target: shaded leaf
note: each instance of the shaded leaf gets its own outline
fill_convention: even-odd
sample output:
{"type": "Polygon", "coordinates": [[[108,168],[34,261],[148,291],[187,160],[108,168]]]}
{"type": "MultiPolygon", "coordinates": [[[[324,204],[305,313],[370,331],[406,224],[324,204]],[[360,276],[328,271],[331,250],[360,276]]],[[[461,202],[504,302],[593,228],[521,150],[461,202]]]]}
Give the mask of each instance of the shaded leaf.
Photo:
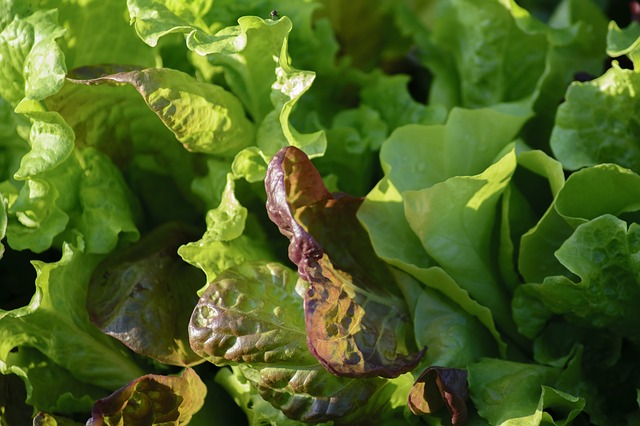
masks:
{"type": "Polygon", "coordinates": [[[194,232],[190,228],[173,223],[156,229],[135,244],[105,259],[93,272],[87,296],[87,309],[93,324],[107,334],[121,341],[135,352],[152,358],[166,364],[186,366],[204,361],[189,348],[187,328],[192,307],[197,301],[197,291],[204,280],[203,273],[183,262],[177,254],[178,247],[194,238],[194,232]]]}
{"type": "Polygon", "coordinates": [[[161,425],[165,426],[174,425],[187,425],[193,415],[202,407],[206,393],[206,386],[192,369],[188,368],[177,376],[146,375],[132,381],[107,397],[95,402],[92,412],[92,417],[88,421],[86,426],[112,426],[133,424],[143,426],[161,425]]]}
{"type": "Polygon", "coordinates": [[[24,346],[36,349],[58,365],[72,373],[76,379],[108,389],[114,389],[142,374],[141,369],[118,342],[103,334],[90,323],[85,307],[88,281],[92,271],[102,256],[83,253],[81,249],[64,243],[61,260],[53,263],[33,262],[37,272],[36,291],[29,305],[10,311],[0,311],[0,367],[7,368],[6,362],[15,348],[24,346]],[[51,327],[55,327],[55,332],[51,333],[51,327]]]}
{"type": "Polygon", "coordinates": [[[414,414],[418,415],[434,413],[444,406],[448,409],[451,414],[451,421],[452,425],[457,425],[464,424],[467,419],[467,413],[466,400],[468,399],[467,378],[467,374],[466,370],[433,366],[426,369],[419,377],[414,384],[410,393],[408,403],[411,410],[414,414]]]}

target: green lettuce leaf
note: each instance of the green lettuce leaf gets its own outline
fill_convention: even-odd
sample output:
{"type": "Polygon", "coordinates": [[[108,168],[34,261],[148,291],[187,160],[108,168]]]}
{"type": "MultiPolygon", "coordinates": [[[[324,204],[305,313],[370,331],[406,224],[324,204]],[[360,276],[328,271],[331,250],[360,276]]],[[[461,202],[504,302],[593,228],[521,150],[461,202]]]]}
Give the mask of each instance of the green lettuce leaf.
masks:
{"type": "Polygon", "coordinates": [[[376,111],[362,104],[358,109],[345,110],[335,115],[331,128],[326,130],[327,138],[327,150],[324,155],[317,160],[316,164],[321,174],[328,174],[336,177],[338,187],[343,191],[356,195],[365,194],[369,189],[374,176],[375,167],[377,162],[377,153],[381,144],[387,135],[387,125],[376,111]]]}
{"type": "Polygon", "coordinates": [[[638,194],[640,194],[640,177],[631,171],[612,164],[604,164],[581,170],[572,174],[557,194],[554,201],[537,224],[523,236],[518,261],[518,268],[525,282],[536,283],[542,282],[547,276],[564,275],[570,278],[574,277],[557,259],[554,254],[576,229],[580,225],[605,214],[620,216],[630,215],[640,209],[638,202],[638,194]],[[620,192],[619,188],[626,188],[620,192]]]}
{"type": "Polygon", "coordinates": [[[29,305],[10,311],[0,310],[0,363],[3,373],[10,373],[12,352],[15,348],[26,347],[36,349],[53,362],[68,371],[70,375],[78,380],[108,389],[114,389],[140,375],[142,371],[118,343],[103,334],[92,325],[84,308],[87,294],[87,282],[92,271],[101,256],[83,253],[79,248],[64,244],[61,260],[54,263],[33,262],[37,272],[36,285],[36,292],[29,305]]]}
{"type": "MultiPolygon", "coordinates": [[[[273,111],[268,114],[262,122],[258,131],[257,138],[258,145],[268,158],[272,157],[281,147],[291,145],[301,149],[311,157],[321,156],[326,149],[327,142],[325,133],[321,130],[309,133],[302,133],[296,130],[290,122],[290,117],[301,96],[310,88],[315,78],[315,72],[297,70],[291,66],[291,60],[288,54],[288,39],[284,38],[281,50],[277,56],[277,66],[275,70],[276,80],[271,86],[271,101],[274,106],[273,111]]],[[[283,18],[283,22],[289,21],[283,18]]]]}
{"type": "Polygon", "coordinates": [[[14,178],[18,180],[25,180],[31,177],[52,169],[64,162],[73,152],[75,136],[72,129],[67,124],[61,116],[55,112],[37,111],[30,111],[24,113],[32,122],[29,137],[29,142],[31,146],[31,150],[23,156],[20,162],[20,168],[14,173],[14,178]]]}
{"type": "Polygon", "coordinates": [[[235,183],[236,179],[232,173],[227,173],[226,182],[219,205],[214,209],[209,210],[206,215],[207,229],[199,240],[185,244],[178,249],[178,254],[187,262],[205,271],[207,282],[211,282],[222,272],[231,267],[255,260],[274,260],[274,256],[269,250],[266,238],[259,228],[255,227],[251,219],[247,224],[248,210],[240,204],[235,194],[235,183]]]}
{"type": "Polygon", "coordinates": [[[425,105],[413,99],[408,89],[409,77],[405,75],[398,75],[388,76],[376,75],[371,81],[367,81],[360,93],[362,103],[378,111],[382,119],[386,122],[390,132],[399,127],[409,124],[421,124],[425,125],[444,124],[447,114],[446,108],[439,105],[425,105]]]}
{"type": "MultiPolygon", "coordinates": [[[[468,110],[453,108],[445,125],[409,125],[398,128],[383,144],[381,151],[381,161],[385,176],[368,195],[358,212],[358,217],[367,230],[377,254],[388,262],[411,274],[426,285],[437,289],[461,306],[465,311],[478,318],[493,334],[504,352],[505,346],[493,320],[496,314],[509,325],[508,305],[499,284],[493,283],[493,293],[497,298],[490,302],[486,299],[476,299],[464,282],[457,281],[455,269],[460,262],[451,260],[449,265],[454,265],[454,271],[449,271],[445,265],[437,263],[433,251],[425,247],[416,230],[426,221],[431,213],[420,211],[413,215],[413,224],[409,221],[408,194],[412,197],[454,184],[463,180],[448,182],[449,177],[480,174],[503,152],[527,119],[528,115],[516,116],[489,109],[468,110]],[[492,304],[499,307],[493,312],[486,308],[492,304]],[[444,266],[445,271],[431,267],[444,266]]],[[[435,213],[438,209],[453,206],[448,192],[447,201],[434,204],[433,217],[453,221],[453,216],[449,214],[435,213]]],[[[483,268],[488,275],[493,268],[485,259],[483,268]]],[[[487,247],[490,242],[490,237],[485,235],[483,244],[487,247]]],[[[494,215],[485,218],[493,224],[494,215]]],[[[463,231],[457,225],[451,228],[463,231]]],[[[483,229],[473,225],[470,229],[483,229]]],[[[484,297],[489,294],[482,290],[484,297]]]]}
{"type": "Polygon", "coordinates": [[[584,399],[570,395],[553,387],[559,378],[561,370],[533,364],[526,364],[494,359],[485,359],[469,367],[468,379],[470,392],[470,396],[480,415],[493,425],[533,425],[547,424],[568,425],[582,411],[585,403],[584,399]]]}
{"type": "Polygon", "coordinates": [[[151,46],[156,46],[160,38],[173,32],[186,33],[198,29],[196,26],[201,26],[205,29],[207,25],[202,18],[211,8],[212,2],[206,0],[202,0],[188,3],[180,2],[174,2],[163,0],[133,0],[127,2],[129,13],[138,35],[144,42],[151,46]]]}
{"type": "Polygon", "coordinates": [[[35,252],[40,252],[60,243],[59,239],[73,241],[76,233],[82,233],[86,242],[86,251],[94,253],[106,253],[113,249],[120,241],[134,241],[140,236],[135,224],[128,189],[120,173],[106,156],[91,148],[87,148],[81,151],[77,150],[60,165],[28,179],[22,187],[18,195],[9,206],[9,221],[7,231],[7,241],[11,247],[18,250],[29,249],[35,252]]]}
{"type": "Polygon", "coordinates": [[[122,174],[140,202],[131,199],[131,205],[138,206],[147,214],[145,225],[150,228],[164,222],[178,219],[187,222],[193,222],[197,217],[197,208],[201,202],[191,191],[192,184],[204,160],[201,155],[192,155],[178,143],[174,135],[150,109],[136,90],[130,85],[115,86],[106,84],[94,85],[77,84],[67,81],[60,91],[46,99],[47,108],[60,114],[73,130],[76,147],[90,146],[107,155],[122,174]]]}
{"type": "Polygon", "coordinates": [[[58,9],[59,21],[65,28],[65,32],[63,36],[58,42],[64,54],[64,58],[68,68],[71,69],[82,66],[112,63],[150,67],[156,65],[157,54],[140,40],[130,24],[125,2],[114,0],[99,1],[93,0],[82,2],[69,2],[62,0],[47,0],[48,7],[58,9]],[[96,32],[96,25],[99,21],[100,30],[96,32]]]}
{"type": "Polygon", "coordinates": [[[29,144],[20,136],[27,126],[28,121],[20,115],[13,112],[11,107],[4,99],[0,98],[0,182],[10,181],[12,186],[18,185],[13,177],[15,173],[19,168],[21,159],[29,150],[29,144]]]}
{"type": "Polygon", "coordinates": [[[83,67],[72,71],[70,79],[76,83],[91,84],[113,83],[118,84],[131,84],[143,97],[150,109],[154,111],[163,122],[175,135],[178,140],[190,151],[221,155],[233,156],[241,149],[252,143],[254,131],[252,124],[246,119],[244,109],[236,97],[231,93],[218,86],[199,82],[185,73],[165,68],[136,69],[128,70],[114,69],[99,67],[83,67]]]}
{"type": "Polygon", "coordinates": [[[54,10],[39,10],[27,16],[14,15],[12,20],[0,31],[0,54],[4,59],[0,64],[0,96],[9,102],[14,107],[24,98],[32,100],[41,100],[49,95],[58,91],[63,84],[67,68],[65,64],[64,55],[56,41],[66,32],[58,23],[58,12],[54,10]]]}
{"type": "Polygon", "coordinates": [[[408,275],[395,274],[396,280],[407,303],[414,325],[416,343],[418,347],[429,347],[421,363],[424,366],[437,366],[461,369],[485,356],[498,356],[498,351],[493,334],[483,323],[483,311],[478,312],[477,316],[471,314],[478,305],[464,291],[454,300],[435,289],[458,286],[440,267],[425,269],[414,268],[410,273],[430,285],[419,283],[408,275]]]}
{"type": "Polygon", "coordinates": [[[514,314],[518,322],[525,323],[530,316],[540,320],[546,315],[560,314],[569,320],[598,329],[606,329],[612,333],[638,341],[640,337],[636,326],[640,320],[633,301],[640,297],[640,267],[635,260],[639,251],[640,229],[635,222],[630,225],[614,216],[606,214],[580,225],[555,253],[557,260],[572,273],[578,276],[579,280],[573,280],[565,276],[547,276],[541,284],[528,284],[518,287],[514,302],[514,314]]]}
{"type": "Polygon", "coordinates": [[[640,23],[633,21],[625,28],[621,29],[615,21],[610,21],[607,36],[607,54],[611,57],[618,57],[626,55],[631,59],[634,64],[638,64],[638,48],[640,41],[640,23]]]}
{"type": "Polygon", "coordinates": [[[92,426],[106,426],[126,424],[169,425],[188,425],[193,414],[200,410],[204,403],[206,388],[199,376],[191,368],[187,368],[179,375],[175,376],[147,375],[137,378],[107,397],[95,402],[92,412],[92,417],[88,420],[87,425],[92,426]]]}
{"type": "Polygon", "coordinates": [[[93,273],[87,295],[87,309],[92,323],[105,333],[119,340],[135,352],[169,365],[188,366],[204,361],[190,349],[187,329],[192,308],[197,301],[196,291],[200,288],[204,277],[200,271],[182,262],[177,253],[178,246],[193,239],[194,230],[172,223],[156,229],[135,244],[108,257],[100,263],[93,273]]]}
{"type": "Polygon", "coordinates": [[[513,150],[479,175],[469,177],[459,176],[418,191],[407,191],[404,195],[407,220],[426,251],[480,304],[489,308],[499,326],[508,333],[513,326],[507,298],[501,284],[495,274],[493,263],[489,257],[492,236],[489,232],[496,219],[496,207],[503,192],[516,167],[516,157],[513,150]],[[460,257],[466,259],[464,264],[459,262],[460,257]]]}
{"type": "Polygon", "coordinates": [[[23,387],[27,389],[25,394],[20,402],[25,402],[39,410],[64,414],[71,414],[75,413],[84,414],[90,411],[94,400],[106,395],[109,391],[86,381],[82,381],[75,377],[71,371],[57,364],[38,350],[27,346],[21,346],[9,354],[3,366],[3,374],[10,374],[20,378],[24,383],[23,387]]]}
{"type": "Polygon", "coordinates": [[[550,143],[555,155],[566,169],[573,170],[602,163],[616,163],[640,173],[640,148],[636,142],[637,129],[635,109],[635,95],[640,85],[640,74],[631,70],[622,69],[614,62],[609,70],[602,76],[589,82],[572,84],[567,91],[565,103],[559,107],[557,116],[550,143]]]}
{"type": "Polygon", "coordinates": [[[270,157],[282,146],[291,145],[298,146],[313,156],[321,155],[326,147],[326,137],[322,131],[303,134],[294,129],[290,122],[290,116],[297,101],[310,88],[316,73],[293,69],[288,52],[288,36],[292,27],[291,20],[286,17],[276,20],[267,20],[254,16],[239,17],[237,26],[230,26],[212,34],[200,18],[209,6],[196,4],[192,9],[178,7],[174,4],[157,1],[140,0],[129,2],[130,13],[141,38],[151,45],[155,45],[158,38],[171,32],[185,33],[187,47],[198,55],[206,56],[211,64],[222,67],[225,72],[225,80],[231,91],[238,96],[254,123],[258,124],[257,143],[266,156],[270,157]]]}
{"type": "Polygon", "coordinates": [[[498,252],[500,273],[511,294],[522,281],[517,271],[521,237],[537,223],[544,214],[545,209],[549,207],[565,182],[564,172],[560,163],[540,150],[520,151],[517,156],[518,166],[511,181],[502,198],[500,233],[500,243],[498,252]]]}
{"type": "Polygon", "coordinates": [[[432,90],[431,103],[443,102],[447,105],[458,105],[472,107],[506,104],[516,108],[519,101],[524,100],[531,106],[540,95],[540,88],[554,80],[568,84],[575,72],[597,70],[599,57],[604,53],[604,34],[606,23],[599,10],[589,2],[564,2],[565,12],[557,14],[551,23],[555,28],[549,27],[531,16],[513,1],[492,1],[480,3],[472,0],[453,0],[444,2],[439,12],[443,19],[437,20],[426,47],[425,65],[433,71],[436,77],[432,90]]]}

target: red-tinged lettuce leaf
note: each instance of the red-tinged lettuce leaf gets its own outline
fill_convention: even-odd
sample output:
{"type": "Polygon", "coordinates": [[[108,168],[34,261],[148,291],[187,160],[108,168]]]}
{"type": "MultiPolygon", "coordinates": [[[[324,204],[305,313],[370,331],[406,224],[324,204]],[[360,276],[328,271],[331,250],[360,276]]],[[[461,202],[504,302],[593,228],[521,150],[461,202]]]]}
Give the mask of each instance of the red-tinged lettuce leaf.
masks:
{"type": "Polygon", "coordinates": [[[467,413],[466,400],[468,399],[467,376],[466,370],[433,366],[426,369],[415,382],[409,396],[408,403],[409,407],[414,414],[419,415],[436,412],[445,405],[451,414],[451,421],[452,425],[464,424],[467,418],[467,413]]]}
{"type": "Polygon", "coordinates": [[[254,393],[282,412],[290,419],[307,422],[323,422],[354,415],[386,381],[376,378],[367,379],[339,377],[332,374],[322,367],[309,351],[306,341],[305,323],[302,299],[295,290],[300,281],[296,273],[285,266],[275,263],[248,262],[228,269],[219,275],[208,286],[194,310],[189,329],[191,345],[194,351],[209,361],[220,366],[225,365],[238,366],[243,379],[249,380],[250,388],[240,393],[243,400],[248,393],[254,393]]]}
{"type": "Polygon", "coordinates": [[[161,425],[165,426],[174,425],[187,425],[193,414],[200,410],[204,402],[207,389],[197,374],[192,369],[187,368],[178,376],[146,375],[132,381],[109,396],[95,402],[92,412],[92,417],[87,421],[87,426],[139,425],[144,426],[161,425]]]}
{"type": "Polygon", "coordinates": [[[134,351],[167,364],[182,366],[192,365],[204,361],[189,348],[187,329],[192,308],[198,300],[197,291],[204,281],[204,274],[196,268],[184,263],[177,253],[177,247],[197,237],[191,230],[175,222],[156,229],[137,243],[104,260],[96,269],[92,275],[87,298],[87,307],[92,323],[105,333],[118,339],[134,351]]]}
{"type": "Polygon", "coordinates": [[[312,365],[316,362],[307,349],[305,342],[304,315],[300,298],[296,293],[295,289],[298,278],[291,270],[277,263],[246,263],[226,270],[210,283],[198,302],[193,312],[189,326],[189,337],[191,346],[195,352],[207,360],[217,365],[237,364],[245,362],[254,365],[281,363],[289,364],[312,365]]]}
{"type": "Polygon", "coordinates": [[[410,316],[388,268],[374,253],[367,234],[354,216],[362,200],[345,194],[331,195],[324,185],[319,174],[305,153],[294,147],[287,147],[280,150],[270,162],[265,180],[268,216],[290,240],[289,257],[298,267],[299,275],[311,284],[304,295],[307,338],[309,349],[322,365],[336,375],[350,377],[395,377],[414,368],[424,353],[413,350],[409,342],[412,330],[410,316]]]}
{"type": "Polygon", "coordinates": [[[268,367],[260,369],[253,369],[245,364],[240,365],[240,370],[247,380],[257,389],[260,396],[282,412],[289,418],[307,423],[315,423],[339,420],[341,424],[351,424],[351,419],[360,419],[363,412],[367,412],[366,405],[374,393],[379,391],[385,384],[385,379],[371,378],[366,379],[341,377],[333,375],[316,362],[314,366],[292,368],[288,367],[268,367]]]}

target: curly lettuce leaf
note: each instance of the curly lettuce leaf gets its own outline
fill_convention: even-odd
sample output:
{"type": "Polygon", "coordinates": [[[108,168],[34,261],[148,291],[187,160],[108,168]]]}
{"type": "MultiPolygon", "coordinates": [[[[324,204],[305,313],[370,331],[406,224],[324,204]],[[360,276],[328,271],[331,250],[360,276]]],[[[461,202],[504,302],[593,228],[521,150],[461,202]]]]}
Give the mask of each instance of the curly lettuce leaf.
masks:
{"type": "Polygon", "coordinates": [[[265,181],[268,196],[267,209],[270,218],[290,240],[289,257],[297,265],[300,276],[311,284],[305,293],[305,314],[309,349],[324,366],[335,374],[348,377],[370,377],[374,376],[393,377],[413,369],[425,351],[413,352],[406,339],[411,327],[409,315],[387,266],[376,258],[365,231],[356,220],[355,213],[362,200],[343,194],[330,195],[307,155],[295,147],[284,148],[271,160],[265,181]]]}
{"type": "Polygon", "coordinates": [[[139,36],[147,43],[154,46],[158,38],[172,32],[184,33],[187,37],[186,43],[189,49],[202,56],[206,56],[213,64],[225,66],[227,83],[233,92],[241,99],[247,110],[256,123],[260,122],[272,108],[269,97],[275,77],[273,57],[279,57],[283,41],[291,29],[291,22],[288,18],[277,21],[264,20],[257,17],[244,16],[238,19],[238,26],[229,26],[213,34],[208,34],[208,26],[201,18],[212,5],[204,2],[195,3],[189,7],[173,2],[141,0],[129,1],[129,11],[139,36]]]}
{"type": "Polygon", "coordinates": [[[638,48],[640,44],[640,23],[634,20],[626,28],[621,29],[615,21],[610,21],[607,36],[607,54],[613,58],[626,55],[631,59],[634,64],[638,64],[638,48]]]}
{"type": "Polygon", "coordinates": [[[29,111],[24,113],[31,120],[32,124],[29,136],[29,141],[31,150],[23,156],[20,162],[20,168],[15,172],[14,177],[17,180],[25,180],[31,177],[52,169],[64,162],[73,152],[75,136],[73,131],[59,114],[55,112],[41,111],[29,111]]]}
{"type": "Polygon", "coordinates": [[[284,38],[282,45],[282,49],[278,57],[275,73],[277,78],[271,87],[271,100],[275,109],[264,119],[258,131],[258,145],[267,157],[271,157],[282,147],[289,145],[298,147],[311,157],[321,156],[325,152],[327,143],[325,131],[320,130],[309,133],[301,133],[292,125],[290,116],[302,95],[309,90],[315,78],[315,72],[297,70],[291,66],[291,60],[288,54],[288,39],[284,38]]]}
{"type": "MultiPolygon", "coordinates": [[[[226,84],[241,101],[254,123],[258,125],[257,142],[266,157],[270,157],[283,146],[290,145],[298,146],[314,157],[320,155],[326,148],[326,137],[323,131],[308,133],[298,132],[290,122],[290,116],[299,99],[310,87],[315,77],[315,73],[292,68],[288,51],[288,39],[292,26],[291,20],[286,16],[277,20],[267,20],[254,16],[242,16],[237,20],[238,26],[230,26],[213,33],[203,23],[201,17],[211,5],[205,5],[203,9],[196,5],[193,10],[179,7],[175,4],[161,1],[136,0],[129,3],[130,13],[141,38],[151,45],[157,43],[157,38],[172,32],[186,33],[186,45],[192,51],[207,58],[210,63],[224,68],[226,84]]],[[[312,13],[312,7],[302,14],[312,13]]]]}
{"type": "Polygon", "coordinates": [[[205,271],[207,282],[213,281],[220,273],[233,266],[239,265],[245,262],[257,260],[273,260],[274,256],[271,251],[264,235],[248,219],[248,211],[237,199],[235,193],[235,176],[231,173],[227,173],[226,180],[219,205],[214,209],[209,210],[206,215],[207,229],[199,240],[185,244],[178,249],[178,254],[187,262],[205,271]]]}
{"type": "Polygon", "coordinates": [[[602,163],[616,163],[640,173],[640,147],[637,143],[638,135],[637,108],[635,99],[637,91],[640,87],[640,74],[634,71],[622,69],[615,61],[609,70],[599,78],[585,83],[573,83],[566,92],[566,102],[559,107],[550,142],[554,154],[566,169],[573,170],[602,163]]]}
{"type": "Polygon", "coordinates": [[[94,401],[106,395],[108,390],[95,385],[87,381],[83,381],[75,377],[71,371],[57,364],[38,350],[27,346],[20,346],[8,355],[3,367],[3,374],[11,374],[23,380],[26,393],[22,400],[38,410],[63,414],[84,413],[89,412],[94,401]]]}
{"type": "Polygon", "coordinates": [[[15,16],[6,18],[13,19],[0,31],[0,57],[4,58],[0,63],[0,96],[9,102],[14,107],[20,103],[24,98],[38,101],[58,91],[63,84],[65,75],[67,70],[63,53],[56,41],[65,33],[65,29],[58,24],[58,13],[56,9],[36,11],[26,17],[26,11],[14,10],[15,16]]]}
{"type": "Polygon", "coordinates": [[[82,234],[86,243],[86,251],[93,253],[107,253],[115,247],[121,239],[125,241],[134,241],[138,239],[139,233],[134,220],[133,208],[130,203],[130,194],[122,176],[108,158],[93,148],[87,148],[80,151],[76,150],[59,166],[41,173],[27,180],[9,206],[9,221],[7,231],[7,241],[11,247],[18,250],[29,249],[35,252],[41,252],[68,239],[73,242],[75,232],[82,234]]]}
{"type": "Polygon", "coordinates": [[[36,292],[29,305],[10,311],[0,311],[0,362],[4,373],[11,367],[8,363],[15,348],[26,347],[37,349],[54,363],[67,370],[76,379],[108,389],[114,389],[142,374],[141,370],[118,343],[102,333],[91,324],[85,309],[88,279],[101,256],[83,253],[80,249],[64,243],[61,259],[56,263],[33,262],[37,272],[36,285],[36,292]]]}
{"type": "Polygon", "coordinates": [[[603,164],[597,166],[586,168],[572,174],[557,194],[554,201],[537,224],[523,236],[518,261],[518,268],[525,282],[536,283],[542,282],[547,276],[564,275],[572,279],[572,274],[558,261],[554,254],[576,229],[580,225],[605,214],[619,216],[628,215],[640,209],[638,198],[640,194],[640,176],[631,171],[612,164],[603,164]]]}
{"type": "Polygon", "coordinates": [[[235,95],[216,85],[203,83],[182,72],[166,68],[135,69],[113,70],[108,67],[81,67],[73,70],[69,78],[75,83],[88,84],[131,84],[142,96],[149,107],[175,135],[178,140],[190,151],[221,155],[233,156],[240,150],[252,143],[254,134],[253,126],[246,118],[244,109],[235,95]]]}
{"type": "MultiPolygon", "coordinates": [[[[554,254],[559,262],[580,279],[574,280],[562,275],[546,277],[541,284],[526,284],[518,287],[514,301],[514,316],[520,324],[533,323],[528,318],[533,317],[540,321],[546,315],[550,318],[553,314],[562,315],[569,320],[598,329],[605,329],[612,333],[638,341],[640,337],[636,326],[640,320],[634,301],[640,297],[640,267],[636,260],[639,251],[640,229],[635,222],[630,225],[612,215],[606,214],[580,225],[554,254]]],[[[534,331],[527,327],[528,334],[534,331]]]]}
{"type": "Polygon", "coordinates": [[[206,393],[206,387],[198,375],[190,368],[186,368],[180,375],[172,376],[164,376],[152,374],[143,376],[133,380],[109,396],[99,400],[93,406],[91,419],[87,421],[87,426],[106,426],[126,424],[169,425],[188,425],[192,416],[203,406],[206,393]]]}
{"type": "Polygon", "coordinates": [[[92,275],[87,294],[87,310],[92,323],[106,334],[119,340],[135,352],[169,365],[188,366],[204,361],[190,349],[187,329],[192,308],[197,301],[196,291],[200,288],[204,277],[199,270],[184,263],[177,253],[178,247],[193,238],[193,232],[189,228],[173,223],[156,229],[142,238],[139,242],[108,257],[98,265],[92,275]]]}

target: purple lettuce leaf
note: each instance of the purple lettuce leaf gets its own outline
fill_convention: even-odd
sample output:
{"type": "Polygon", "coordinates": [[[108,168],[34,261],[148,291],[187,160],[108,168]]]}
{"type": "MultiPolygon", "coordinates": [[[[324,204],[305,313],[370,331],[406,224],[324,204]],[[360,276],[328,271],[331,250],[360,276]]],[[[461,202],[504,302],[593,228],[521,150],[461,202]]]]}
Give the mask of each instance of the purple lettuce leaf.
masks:
{"type": "Polygon", "coordinates": [[[87,421],[87,426],[122,425],[137,425],[146,426],[161,425],[165,426],[174,425],[187,425],[192,417],[203,405],[207,390],[204,384],[196,373],[190,368],[186,368],[179,376],[146,375],[132,381],[107,397],[96,401],[92,410],[92,417],[87,421]]]}
{"type": "Polygon", "coordinates": [[[229,365],[239,368],[244,379],[248,380],[263,399],[292,419],[305,422],[323,422],[354,415],[387,381],[376,378],[363,379],[335,376],[322,367],[310,352],[307,346],[304,315],[302,299],[296,289],[300,281],[296,272],[278,263],[246,262],[223,271],[211,282],[203,293],[193,312],[189,328],[190,343],[194,351],[208,361],[220,366],[229,365]]]}
{"type": "Polygon", "coordinates": [[[460,425],[465,423],[467,418],[467,412],[466,401],[468,398],[467,375],[467,371],[462,369],[449,368],[432,366],[427,368],[416,381],[413,386],[409,395],[408,402],[409,407],[414,414],[420,415],[433,413],[446,406],[451,415],[451,421],[452,425],[460,425]]]}
{"type": "Polygon", "coordinates": [[[368,236],[354,215],[363,199],[343,194],[331,194],[326,188],[318,172],[304,152],[294,147],[287,147],[280,150],[270,162],[265,180],[268,216],[290,240],[289,257],[298,267],[298,274],[310,284],[304,296],[305,323],[309,350],[324,367],[335,375],[350,377],[395,377],[416,367],[425,350],[417,351],[412,347],[412,324],[405,304],[386,264],[375,255],[368,236]]]}
{"type": "Polygon", "coordinates": [[[177,223],[169,223],[153,231],[135,244],[104,260],[93,273],[88,290],[87,308],[92,323],[105,333],[119,340],[135,352],[152,358],[166,364],[181,366],[190,366],[205,361],[190,349],[188,334],[188,326],[192,308],[198,300],[197,291],[205,280],[201,271],[182,261],[176,252],[179,246],[197,238],[193,231],[177,223]]]}
{"type": "Polygon", "coordinates": [[[308,351],[305,343],[304,320],[300,297],[296,293],[295,288],[297,279],[295,272],[277,263],[246,262],[223,272],[211,282],[203,293],[192,314],[188,329],[190,343],[193,350],[208,361],[220,366],[241,363],[249,363],[255,366],[266,364],[303,365],[313,365],[315,360],[308,351]]]}

